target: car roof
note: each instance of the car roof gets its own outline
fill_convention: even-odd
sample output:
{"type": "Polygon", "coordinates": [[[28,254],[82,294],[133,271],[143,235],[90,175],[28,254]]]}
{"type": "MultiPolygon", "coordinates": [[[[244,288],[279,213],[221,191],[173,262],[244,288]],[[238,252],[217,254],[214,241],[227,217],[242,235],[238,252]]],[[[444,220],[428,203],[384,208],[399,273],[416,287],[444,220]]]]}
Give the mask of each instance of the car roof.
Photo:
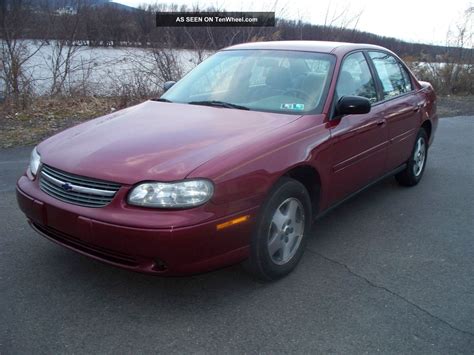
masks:
{"type": "Polygon", "coordinates": [[[293,41],[278,41],[254,42],[239,44],[222,49],[225,50],[248,49],[279,50],[302,51],[306,51],[324,53],[344,54],[351,51],[359,49],[371,49],[388,51],[386,48],[376,45],[356,43],[324,41],[311,41],[295,40],[293,41]]]}

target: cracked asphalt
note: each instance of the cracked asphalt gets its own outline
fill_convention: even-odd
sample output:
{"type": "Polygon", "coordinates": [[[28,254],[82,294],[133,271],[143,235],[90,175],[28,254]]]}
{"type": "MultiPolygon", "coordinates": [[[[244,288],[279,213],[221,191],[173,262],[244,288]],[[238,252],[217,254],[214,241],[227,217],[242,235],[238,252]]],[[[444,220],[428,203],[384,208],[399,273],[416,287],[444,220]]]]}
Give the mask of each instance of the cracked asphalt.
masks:
{"type": "Polygon", "coordinates": [[[299,267],[289,277],[274,283],[259,283],[248,276],[239,265],[214,272],[185,278],[159,278],[128,272],[99,263],[64,249],[44,239],[31,230],[16,205],[13,185],[27,163],[30,147],[0,150],[0,354],[112,353],[387,353],[472,354],[474,349],[474,186],[474,116],[441,119],[435,142],[429,153],[428,164],[422,182],[414,188],[400,188],[392,178],[386,179],[334,210],[316,223],[304,257],[299,267]]]}

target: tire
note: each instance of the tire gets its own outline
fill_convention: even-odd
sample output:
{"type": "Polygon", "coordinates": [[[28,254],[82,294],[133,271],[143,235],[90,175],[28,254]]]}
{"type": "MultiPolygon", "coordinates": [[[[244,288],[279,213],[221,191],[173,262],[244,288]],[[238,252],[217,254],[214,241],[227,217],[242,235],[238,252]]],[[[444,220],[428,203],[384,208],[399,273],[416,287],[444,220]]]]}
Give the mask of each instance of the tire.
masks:
{"type": "Polygon", "coordinates": [[[414,186],[418,184],[422,177],[425,169],[428,156],[428,137],[426,132],[422,127],[419,131],[415,141],[415,143],[405,169],[399,173],[395,175],[395,177],[398,183],[403,186],[414,186]]]}
{"type": "Polygon", "coordinates": [[[251,241],[250,257],[244,266],[257,278],[268,281],[278,279],[288,274],[296,267],[302,256],[306,245],[307,236],[309,235],[311,226],[311,201],[307,190],[300,182],[284,176],[273,187],[261,209],[251,241]]]}

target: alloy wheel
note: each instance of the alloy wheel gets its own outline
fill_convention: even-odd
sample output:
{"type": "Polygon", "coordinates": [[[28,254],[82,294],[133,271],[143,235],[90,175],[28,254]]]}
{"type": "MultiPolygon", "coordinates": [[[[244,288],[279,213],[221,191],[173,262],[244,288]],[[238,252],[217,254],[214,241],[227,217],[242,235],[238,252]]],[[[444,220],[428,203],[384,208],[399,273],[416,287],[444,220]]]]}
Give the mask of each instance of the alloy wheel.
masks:
{"type": "Polygon", "coordinates": [[[298,199],[291,197],[282,202],[275,211],[271,220],[270,225],[268,239],[268,250],[271,258],[274,263],[280,265],[286,264],[296,253],[303,237],[305,226],[305,215],[303,205],[298,199]]]}
{"type": "Polygon", "coordinates": [[[423,169],[425,163],[426,153],[426,143],[424,138],[423,137],[419,137],[416,143],[416,144],[413,157],[414,162],[413,167],[413,174],[417,177],[420,175],[423,169]]]}

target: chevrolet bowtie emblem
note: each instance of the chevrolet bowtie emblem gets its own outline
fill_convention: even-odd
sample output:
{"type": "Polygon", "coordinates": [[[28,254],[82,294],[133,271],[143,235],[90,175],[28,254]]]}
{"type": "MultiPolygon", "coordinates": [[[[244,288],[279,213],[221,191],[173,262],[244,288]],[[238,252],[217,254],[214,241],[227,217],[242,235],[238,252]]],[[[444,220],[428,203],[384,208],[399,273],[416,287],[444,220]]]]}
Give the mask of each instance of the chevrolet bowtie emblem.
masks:
{"type": "Polygon", "coordinates": [[[70,191],[74,188],[68,183],[65,183],[61,185],[61,188],[66,191],[70,191]]]}

